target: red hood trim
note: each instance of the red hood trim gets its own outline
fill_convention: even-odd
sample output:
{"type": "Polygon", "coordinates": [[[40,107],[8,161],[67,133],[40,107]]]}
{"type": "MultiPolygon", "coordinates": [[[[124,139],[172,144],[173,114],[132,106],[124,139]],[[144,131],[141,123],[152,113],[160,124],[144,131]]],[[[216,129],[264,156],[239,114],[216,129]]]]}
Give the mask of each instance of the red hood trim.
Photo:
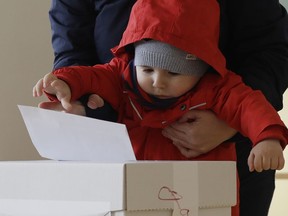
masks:
{"type": "Polygon", "coordinates": [[[191,0],[187,1],[179,0],[156,0],[138,0],[133,7],[131,13],[129,22],[118,47],[116,47],[112,50],[115,56],[122,57],[125,52],[125,47],[128,45],[140,40],[148,38],[168,43],[188,52],[196,55],[210,65],[223,77],[227,72],[225,59],[218,47],[220,19],[220,10],[218,2],[215,0],[191,0]]]}

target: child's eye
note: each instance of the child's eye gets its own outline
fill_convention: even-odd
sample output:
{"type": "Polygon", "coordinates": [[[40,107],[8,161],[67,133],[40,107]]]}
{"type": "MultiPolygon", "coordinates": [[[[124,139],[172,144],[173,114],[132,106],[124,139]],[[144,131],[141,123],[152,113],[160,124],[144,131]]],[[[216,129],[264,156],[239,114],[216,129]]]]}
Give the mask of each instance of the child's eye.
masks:
{"type": "Polygon", "coordinates": [[[169,71],[168,73],[173,76],[178,76],[179,74],[180,73],[171,72],[169,71]]]}
{"type": "Polygon", "coordinates": [[[145,68],[144,67],[143,72],[148,73],[150,73],[154,71],[152,68],[145,68]]]}

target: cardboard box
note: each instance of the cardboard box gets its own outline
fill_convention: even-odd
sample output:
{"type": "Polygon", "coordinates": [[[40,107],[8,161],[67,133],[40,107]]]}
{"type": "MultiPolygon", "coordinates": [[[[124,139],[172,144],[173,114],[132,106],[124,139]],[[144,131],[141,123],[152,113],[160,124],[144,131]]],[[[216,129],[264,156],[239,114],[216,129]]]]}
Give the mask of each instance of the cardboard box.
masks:
{"type": "MultiPolygon", "coordinates": [[[[231,215],[231,206],[236,205],[236,167],[235,162],[181,161],[152,161],[110,164],[106,163],[43,161],[34,161],[16,162],[0,162],[0,213],[5,213],[1,208],[1,202],[9,200],[16,205],[18,202],[30,200],[61,202],[81,202],[108,203],[111,215],[116,216],[124,215],[129,216],[147,215],[162,216],[175,215],[212,216],[226,216],[231,215]]],[[[34,215],[41,215],[39,212],[34,215]]]]}

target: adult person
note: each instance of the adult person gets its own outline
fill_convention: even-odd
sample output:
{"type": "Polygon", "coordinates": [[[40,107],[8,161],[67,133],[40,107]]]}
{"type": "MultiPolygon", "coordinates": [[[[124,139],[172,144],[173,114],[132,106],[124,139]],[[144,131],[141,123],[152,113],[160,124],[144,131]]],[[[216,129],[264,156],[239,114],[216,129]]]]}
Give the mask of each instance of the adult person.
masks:
{"type": "MultiPolygon", "coordinates": [[[[221,12],[220,47],[226,58],[228,68],[242,76],[245,83],[256,89],[260,89],[276,110],[280,110],[282,106],[282,96],[287,87],[287,76],[288,66],[287,62],[288,48],[287,28],[288,24],[286,10],[280,5],[278,0],[218,0],[221,12]]],[[[77,64],[86,65],[91,65],[108,62],[113,55],[108,50],[118,44],[127,23],[131,8],[135,2],[134,0],[87,1],[83,0],[52,0],[52,5],[49,13],[53,34],[52,39],[55,56],[54,68],[77,64]]],[[[209,112],[194,111],[186,114],[179,123],[174,124],[162,131],[168,138],[172,139],[184,155],[192,157],[209,151],[225,140],[230,138],[235,132],[209,112]],[[194,119],[194,122],[187,123],[185,119],[194,119]]],[[[251,148],[250,142],[239,135],[232,138],[241,142],[246,142],[248,145],[237,145],[238,170],[240,178],[240,215],[245,216],[254,215],[261,216],[267,215],[274,190],[274,171],[267,171],[260,173],[254,172],[250,173],[246,161],[251,148]]],[[[39,105],[44,108],[57,109],[56,104],[44,103],[39,105]]],[[[82,107],[78,105],[75,112],[82,107]]],[[[92,115],[89,109],[85,110],[89,110],[88,115],[92,115]]]]}

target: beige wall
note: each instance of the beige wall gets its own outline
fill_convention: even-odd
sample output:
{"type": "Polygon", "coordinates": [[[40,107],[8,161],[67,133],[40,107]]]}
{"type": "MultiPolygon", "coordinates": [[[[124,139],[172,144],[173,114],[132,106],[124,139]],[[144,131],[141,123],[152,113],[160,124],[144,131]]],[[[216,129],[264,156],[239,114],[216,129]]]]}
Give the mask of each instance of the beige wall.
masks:
{"type": "Polygon", "coordinates": [[[11,160],[34,159],[39,158],[38,154],[34,149],[29,138],[25,127],[16,104],[31,105],[37,105],[37,101],[32,98],[32,87],[35,82],[43,74],[50,70],[52,63],[52,52],[50,42],[50,28],[47,14],[50,6],[50,0],[4,0],[0,2],[0,68],[1,72],[0,85],[0,96],[1,100],[0,109],[0,160],[11,160]]]}
{"type": "Polygon", "coordinates": [[[288,0],[280,0],[281,4],[286,8],[288,8],[288,0]]]}

